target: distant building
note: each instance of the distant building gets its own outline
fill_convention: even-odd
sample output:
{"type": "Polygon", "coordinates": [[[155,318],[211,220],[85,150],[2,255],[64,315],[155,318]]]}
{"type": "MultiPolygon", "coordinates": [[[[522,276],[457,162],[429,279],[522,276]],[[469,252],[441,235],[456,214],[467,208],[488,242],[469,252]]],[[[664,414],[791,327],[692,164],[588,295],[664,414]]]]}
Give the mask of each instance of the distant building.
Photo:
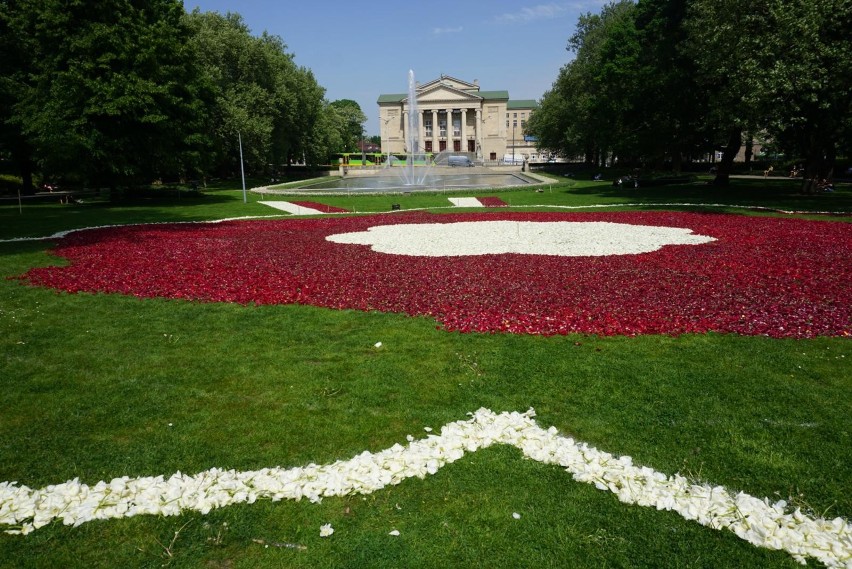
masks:
{"type": "Polygon", "coordinates": [[[386,153],[438,153],[446,150],[466,154],[475,159],[489,161],[502,161],[506,155],[537,161],[535,142],[524,136],[525,125],[538,104],[532,100],[510,100],[508,91],[482,91],[476,79],[472,84],[446,75],[416,87],[419,132],[417,137],[420,148],[407,149],[410,107],[407,94],[381,94],[378,99],[381,136],[381,152],[386,153]]]}

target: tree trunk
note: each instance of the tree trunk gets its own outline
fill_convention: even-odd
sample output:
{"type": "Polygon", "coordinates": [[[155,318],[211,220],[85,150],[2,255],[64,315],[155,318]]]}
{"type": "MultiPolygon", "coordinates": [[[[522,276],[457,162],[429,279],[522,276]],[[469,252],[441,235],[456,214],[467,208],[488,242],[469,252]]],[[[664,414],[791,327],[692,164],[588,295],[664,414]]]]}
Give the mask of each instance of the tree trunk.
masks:
{"type": "Polygon", "coordinates": [[[22,137],[15,140],[15,145],[12,149],[12,156],[22,180],[22,188],[21,193],[24,195],[32,195],[36,192],[33,181],[34,165],[32,158],[32,153],[30,147],[22,137]]]}
{"type": "Polygon", "coordinates": [[[682,169],[683,155],[679,150],[675,150],[672,156],[672,169],[674,173],[679,174],[682,169]]]}
{"type": "Polygon", "coordinates": [[[819,137],[818,133],[812,131],[809,141],[801,190],[802,194],[813,194],[818,193],[821,180],[826,175],[827,163],[833,167],[833,160],[835,152],[833,143],[827,143],[819,137]]]}
{"type": "Polygon", "coordinates": [[[729,133],[727,143],[723,150],[722,157],[716,167],[716,175],[713,184],[717,186],[728,186],[730,182],[730,175],[734,159],[739,151],[741,144],[741,137],[742,133],[741,129],[732,129],[729,133]]]}

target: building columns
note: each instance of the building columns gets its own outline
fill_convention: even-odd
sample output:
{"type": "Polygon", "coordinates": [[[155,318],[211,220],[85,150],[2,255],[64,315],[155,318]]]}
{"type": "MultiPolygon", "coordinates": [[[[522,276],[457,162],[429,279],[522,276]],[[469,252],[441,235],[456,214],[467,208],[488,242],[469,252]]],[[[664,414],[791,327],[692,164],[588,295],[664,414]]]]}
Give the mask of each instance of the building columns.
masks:
{"type": "Polygon", "coordinates": [[[461,152],[468,152],[467,143],[466,118],[467,109],[463,108],[462,107],[460,116],[461,124],[460,130],[461,142],[461,152]]]}
{"type": "Polygon", "coordinates": [[[453,142],[454,139],[453,134],[453,128],[452,119],[453,111],[451,107],[446,109],[447,117],[447,134],[446,141],[447,139],[446,150],[452,152],[454,151],[453,142]]]}
{"type": "Polygon", "coordinates": [[[482,141],[481,143],[483,126],[482,115],[482,109],[478,107],[475,111],[475,137],[477,152],[477,158],[484,159],[484,156],[482,150],[482,141]]]}
{"type": "Polygon", "coordinates": [[[413,151],[407,147],[408,142],[409,138],[408,134],[409,132],[409,111],[405,110],[403,113],[403,148],[406,153],[410,153],[413,151]]]}
{"type": "Polygon", "coordinates": [[[436,154],[438,153],[439,145],[439,138],[440,132],[438,120],[438,110],[433,108],[432,112],[432,116],[433,120],[432,125],[432,152],[436,154]]]}
{"type": "Polygon", "coordinates": [[[419,147],[416,151],[419,153],[425,152],[425,123],[424,121],[425,111],[418,110],[418,141],[419,147]]]}

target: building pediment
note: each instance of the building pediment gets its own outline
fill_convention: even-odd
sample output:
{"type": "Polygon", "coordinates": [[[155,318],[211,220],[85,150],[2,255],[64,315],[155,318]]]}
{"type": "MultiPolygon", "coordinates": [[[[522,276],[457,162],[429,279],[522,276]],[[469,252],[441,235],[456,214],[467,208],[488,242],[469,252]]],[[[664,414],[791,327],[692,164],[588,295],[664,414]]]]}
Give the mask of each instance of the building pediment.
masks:
{"type": "Polygon", "coordinates": [[[482,98],[477,95],[443,84],[437,84],[427,88],[422,88],[417,94],[419,105],[435,102],[480,102],[482,98]]]}
{"type": "Polygon", "coordinates": [[[418,86],[418,90],[429,90],[438,85],[443,85],[461,91],[478,91],[480,86],[476,83],[471,83],[452,77],[443,75],[439,78],[418,86]]]}

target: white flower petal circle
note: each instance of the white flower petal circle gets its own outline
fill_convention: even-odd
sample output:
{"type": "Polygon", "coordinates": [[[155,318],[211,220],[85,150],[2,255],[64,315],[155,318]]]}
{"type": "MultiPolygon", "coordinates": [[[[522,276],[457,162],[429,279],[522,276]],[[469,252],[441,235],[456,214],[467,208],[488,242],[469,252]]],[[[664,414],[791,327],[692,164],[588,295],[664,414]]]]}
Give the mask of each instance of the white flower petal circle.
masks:
{"type": "Polygon", "coordinates": [[[695,245],[715,241],[713,237],[694,234],[687,228],[651,226],[604,222],[534,222],[501,220],[424,224],[394,224],[369,227],[367,231],[332,235],[327,237],[328,241],[345,244],[370,245],[374,251],[390,254],[431,257],[500,254],[508,253],[565,256],[602,256],[653,252],[667,245],[695,245]]]}

